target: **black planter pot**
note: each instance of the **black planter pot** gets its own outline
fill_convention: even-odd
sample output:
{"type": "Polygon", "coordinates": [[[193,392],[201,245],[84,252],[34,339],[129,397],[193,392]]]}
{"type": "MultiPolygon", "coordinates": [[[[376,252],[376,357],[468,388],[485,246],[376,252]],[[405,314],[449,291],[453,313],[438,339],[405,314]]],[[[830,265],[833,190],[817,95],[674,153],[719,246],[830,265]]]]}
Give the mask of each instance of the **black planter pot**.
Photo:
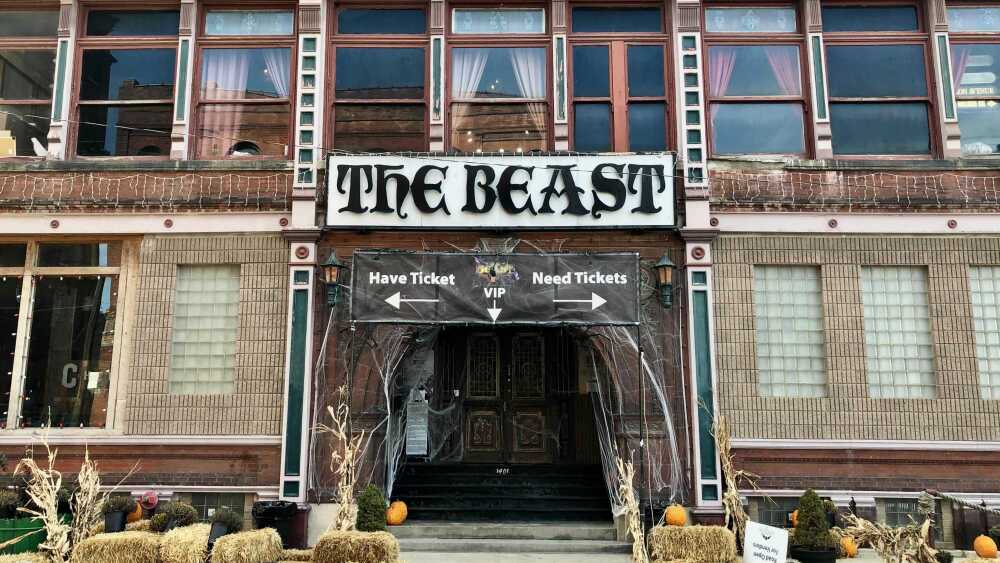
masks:
{"type": "Polygon", "coordinates": [[[803,563],[836,563],[837,557],[837,550],[833,548],[824,550],[817,550],[805,549],[793,546],[790,550],[789,557],[803,563]]]}
{"type": "Polygon", "coordinates": [[[217,539],[229,533],[227,526],[221,522],[212,522],[210,533],[208,540],[208,551],[210,554],[217,539]]]}
{"type": "Polygon", "coordinates": [[[105,514],[105,532],[110,533],[121,532],[125,530],[126,524],[126,512],[112,512],[105,514]]]}

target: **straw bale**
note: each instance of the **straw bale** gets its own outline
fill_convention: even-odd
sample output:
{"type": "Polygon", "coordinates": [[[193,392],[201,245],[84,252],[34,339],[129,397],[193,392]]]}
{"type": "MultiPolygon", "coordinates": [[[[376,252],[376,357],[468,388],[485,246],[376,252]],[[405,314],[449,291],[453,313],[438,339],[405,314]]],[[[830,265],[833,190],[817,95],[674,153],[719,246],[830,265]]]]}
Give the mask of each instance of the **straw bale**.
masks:
{"type": "Polygon", "coordinates": [[[280,559],[283,562],[296,561],[311,561],[312,559],[313,549],[287,549],[282,552],[280,559]]]}
{"type": "Polygon", "coordinates": [[[651,561],[656,562],[667,562],[677,560],[684,560],[693,563],[715,563],[732,561],[737,557],[735,535],[729,530],[720,526],[695,526],[682,527],[672,526],[656,526],[648,533],[651,561]]]}
{"type": "Polygon", "coordinates": [[[75,547],[71,559],[71,563],[159,563],[160,535],[148,532],[134,531],[125,532],[101,534],[88,538],[75,547]]]}
{"type": "Polygon", "coordinates": [[[27,553],[4,555],[0,555],[0,563],[48,563],[48,559],[43,554],[35,552],[27,553]]]}
{"type": "Polygon", "coordinates": [[[275,530],[270,528],[255,530],[225,535],[218,539],[214,545],[211,556],[211,563],[277,563],[283,552],[281,538],[275,530]]]}
{"type": "Polygon", "coordinates": [[[163,535],[160,550],[161,563],[203,563],[208,555],[207,545],[211,524],[196,524],[170,530],[163,535]]]}
{"type": "Polygon", "coordinates": [[[371,533],[359,532],[330,531],[322,535],[313,552],[313,560],[317,563],[397,563],[400,551],[399,544],[394,536],[386,532],[375,532],[371,533]]]}

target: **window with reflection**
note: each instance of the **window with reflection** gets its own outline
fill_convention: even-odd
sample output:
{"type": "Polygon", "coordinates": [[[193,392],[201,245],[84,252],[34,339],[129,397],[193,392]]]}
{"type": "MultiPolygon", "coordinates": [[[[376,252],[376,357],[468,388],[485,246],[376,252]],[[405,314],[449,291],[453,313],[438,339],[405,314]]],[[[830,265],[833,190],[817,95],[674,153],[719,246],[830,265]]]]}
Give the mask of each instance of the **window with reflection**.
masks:
{"type": "Polygon", "coordinates": [[[948,7],[949,23],[952,36],[951,51],[951,68],[961,135],[962,155],[969,156],[1000,154],[1000,77],[1000,8],[974,7],[948,7]]]}
{"type": "Polygon", "coordinates": [[[455,8],[452,13],[452,32],[456,34],[534,34],[545,33],[545,11],[541,8],[455,8]]]}
{"type": "Polygon", "coordinates": [[[78,97],[76,107],[76,154],[85,157],[169,157],[176,67],[176,38],[180,13],[175,10],[123,11],[93,10],[86,13],[85,35],[79,41],[82,51],[78,73],[78,97]]]}
{"type": "Polygon", "coordinates": [[[58,11],[0,10],[0,157],[44,157],[47,152],[47,140],[51,111],[55,66],[58,11]]]}
{"type": "Polygon", "coordinates": [[[804,36],[800,34],[795,7],[720,7],[706,9],[707,89],[712,154],[720,155],[757,154],[779,154],[802,155],[806,153],[805,119],[806,87],[802,71],[804,36]]]}
{"type": "Polygon", "coordinates": [[[337,33],[342,34],[363,35],[367,34],[378,35],[390,34],[417,35],[427,33],[426,12],[421,8],[343,8],[338,11],[337,24],[337,33]]]}
{"type": "Polygon", "coordinates": [[[208,10],[205,14],[204,37],[199,41],[201,65],[199,71],[196,92],[196,158],[208,160],[236,158],[287,158],[289,151],[292,111],[294,37],[294,12],[290,10],[208,10]]]}
{"type": "Polygon", "coordinates": [[[933,150],[930,136],[932,99],[929,93],[927,64],[928,34],[922,25],[919,7],[915,5],[824,5],[822,10],[828,79],[833,152],[837,155],[912,156],[929,156],[933,150]]]}
{"type": "Polygon", "coordinates": [[[547,149],[549,133],[548,124],[547,84],[548,50],[543,46],[505,47],[451,47],[451,148],[462,152],[521,153],[547,149]]]}

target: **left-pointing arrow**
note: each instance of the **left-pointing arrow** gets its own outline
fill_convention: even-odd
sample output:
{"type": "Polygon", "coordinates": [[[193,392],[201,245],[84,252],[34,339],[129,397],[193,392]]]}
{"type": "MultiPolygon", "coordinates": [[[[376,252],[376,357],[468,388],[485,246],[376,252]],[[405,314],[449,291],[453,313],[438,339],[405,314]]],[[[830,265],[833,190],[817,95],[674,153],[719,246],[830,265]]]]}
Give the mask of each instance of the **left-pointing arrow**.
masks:
{"type": "Polygon", "coordinates": [[[413,298],[403,298],[400,292],[398,292],[385,299],[384,301],[396,309],[400,309],[401,303],[437,303],[439,299],[413,298]]]}

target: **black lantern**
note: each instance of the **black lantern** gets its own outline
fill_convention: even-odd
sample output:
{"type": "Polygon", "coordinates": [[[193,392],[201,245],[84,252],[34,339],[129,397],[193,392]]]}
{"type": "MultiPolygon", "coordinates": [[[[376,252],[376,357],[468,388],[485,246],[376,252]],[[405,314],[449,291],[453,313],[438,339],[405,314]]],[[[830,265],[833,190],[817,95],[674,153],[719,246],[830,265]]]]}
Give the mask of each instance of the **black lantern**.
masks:
{"type": "Polygon", "coordinates": [[[673,298],[673,287],[672,280],[675,264],[672,262],[667,253],[664,254],[654,266],[656,277],[656,283],[659,290],[661,303],[663,307],[668,308],[672,306],[673,298]]]}
{"type": "Polygon", "coordinates": [[[336,306],[338,302],[341,279],[344,272],[347,268],[337,257],[335,251],[332,251],[328,258],[321,265],[327,290],[327,304],[332,307],[336,306]]]}

